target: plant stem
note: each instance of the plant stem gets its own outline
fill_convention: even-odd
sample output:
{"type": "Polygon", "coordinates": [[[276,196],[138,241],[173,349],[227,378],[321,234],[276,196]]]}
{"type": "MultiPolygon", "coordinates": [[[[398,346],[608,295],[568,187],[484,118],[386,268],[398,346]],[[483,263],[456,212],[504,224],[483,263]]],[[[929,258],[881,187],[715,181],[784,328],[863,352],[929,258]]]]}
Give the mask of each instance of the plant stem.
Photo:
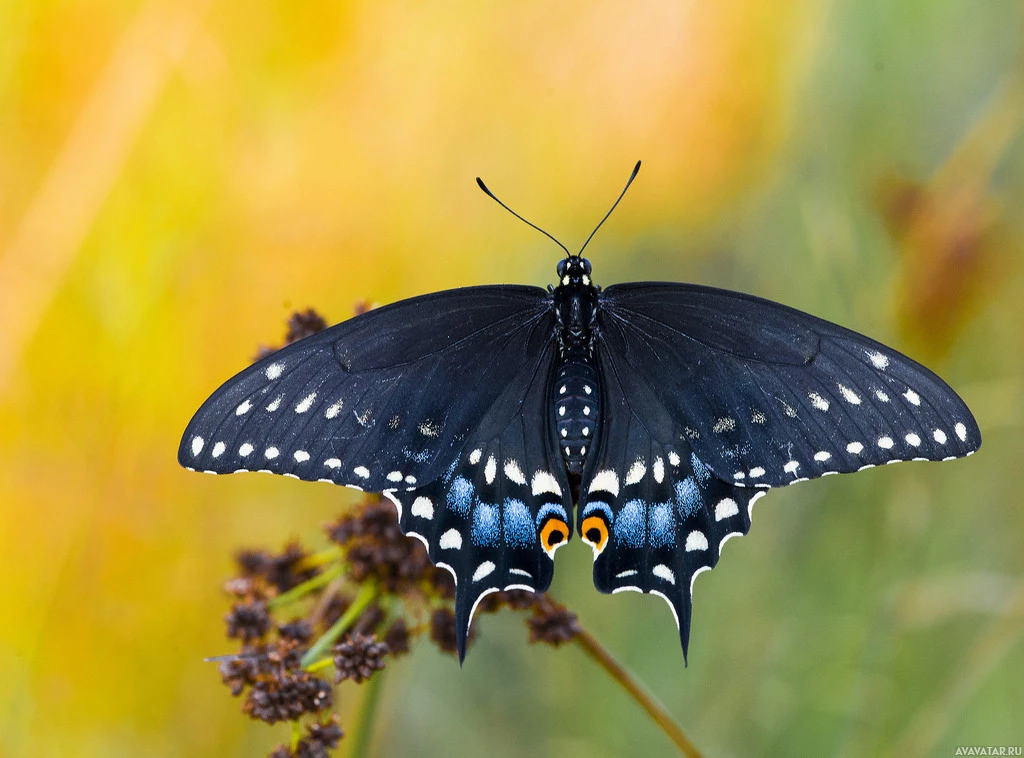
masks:
{"type": "Polygon", "coordinates": [[[345,612],[332,626],[328,631],[313,644],[303,657],[300,664],[304,669],[317,662],[321,657],[355,621],[377,596],[378,592],[376,584],[369,582],[362,585],[356,597],[349,608],[345,612]]]}
{"type": "Polygon", "coordinates": [[[291,727],[290,750],[291,754],[295,754],[297,750],[299,742],[301,738],[301,723],[298,719],[290,721],[291,727]]]}
{"type": "Polygon", "coordinates": [[[685,735],[681,728],[672,718],[662,704],[637,681],[632,674],[619,663],[592,635],[581,629],[574,639],[590,657],[594,659],[648,714],[688,758],[701,758],[701,754],[685,735]]]}
{"type": "Polygon", "coordinates": [[[306,581],[271,599],[267,603],[267,608],[276,609],[292,603],[312,591],[328,583],[341,574],[343,570],[343,566],[339,564],[329,568],[322,573],[306,581]]]}
{"type": "Polygon", "coordinates": [[[363,688],[365,692],[358,722],[358,729],[353,738],[353,742],[349,754],[349,758],[365,758],[369,753],[373,731],[373,726],[380,698],[380,690],[384,671],[375,672],[363,688]]]}
{"type": "Polygon", "coordinates": [[[295,567],[295,571],[302,571],[318,567],[325,564],[342,559],[344,555],[343,550],[338,546],[332,546],[307,556],[299,561],[295,567]]]}

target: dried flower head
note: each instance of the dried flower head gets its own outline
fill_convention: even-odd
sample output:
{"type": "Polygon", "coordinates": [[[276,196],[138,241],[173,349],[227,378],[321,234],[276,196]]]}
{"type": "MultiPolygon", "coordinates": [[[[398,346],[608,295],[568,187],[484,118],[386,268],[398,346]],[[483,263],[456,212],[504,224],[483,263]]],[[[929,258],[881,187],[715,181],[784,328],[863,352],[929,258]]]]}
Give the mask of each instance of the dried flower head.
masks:
{"type": "Polygon", "coordinates": [[[372,635],[356,634],[348,637],[332,649],[334,664],[336,671],[335,683],[350,679],[360,683],[370,678],[374,672],[385,667],[384,657],[389,651],[388,645],[377,641],[376,637],[372,635]]]}
{"type": "Polygon", "coordinates": [[[244,644],[261,638],[270,630],[271,622],[266,603],[261,600],[256,602],[235,604],[225,618],[227,625],[227,637],[232,638],[241,638],[244,644]]]}

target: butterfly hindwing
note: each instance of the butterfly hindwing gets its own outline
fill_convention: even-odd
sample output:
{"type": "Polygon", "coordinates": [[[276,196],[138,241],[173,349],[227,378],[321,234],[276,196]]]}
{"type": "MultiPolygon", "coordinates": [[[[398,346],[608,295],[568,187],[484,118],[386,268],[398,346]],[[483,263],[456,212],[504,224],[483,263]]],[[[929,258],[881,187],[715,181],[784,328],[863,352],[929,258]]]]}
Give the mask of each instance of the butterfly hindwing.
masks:
{"type": "Polygon", "coordinates": [[[179,449],[179,460],[185,467],[216,473],[257,470],[289,475],[306,480],[324,480],[372,491],[430,483],[448,470],[455,455],[523,365],[541,353],[554,337],[547,292],[534,287],[492,286],[439,292],[376,309],[327,329],[267,356],[223,384],[198,410],[186,430],[179,449]]]}
{"type": "Polygon", "coordinates": [[[384,491],[398,508],[401,527],[405,533],[424,542],[433,563],[451,572],[456,581],[456,637],[460,658],[464,657],[469,627],[478,602],[491,591],[517,589],[543,593],[551,583],[554,552],[571,537],[571,501],[566,473],[560,461],[551,421],[550,385],[556,351],[553,341],[543,355],[527,363],[486,413],[478,429],[466,441],[449,471],[436,481],[421,487],[384,491]]]}
{"type": "MultiPolygon", "coordinates": [[[[662,596],[669,604],[678,627],[685,657],[688,648],[693,579],[716,565],[723,545],[731,537],[746,534],[750,526],[750,508],[764,491],[738,487],[718,479],[679,436],[663,432],[663,442],[653,436],[649,424],[634,411],[635,403],[645,399],[626,396],[615,372],[602,371],[607,381],[601,388],[603,425],[595,456],[584,477],[577,516],[577,531],[594,552],[594,582],[601,592],[637,591],[662,596]]],[[[655,413],[651,418],[660,418],[671,426],[671,421],[655,413]]],[[[656,411],[656,406],[645,404],[644,411],[656,411]]],[[[609,369],[609,360],[603,359],[602,366],[609,369]]]]}
{"type": "Polygon", "coordinates": [[[675,431],[721,479],[745,486],[779,486],[832,473],[845,473],[900,460],[941,460],[968,455],[981,445],[978,427],[963,401],[935,374],[905,356],[862,335],[782,305],[743,294],[694,285],[641,283],[611,286],[603,292],[599,319],[602,349],[613,358],[609,368],[620,376],[626,393],[640,408],[646,396],[663,415],[660,422],[649,412],[643,418],[667,434],[666,419],[677,423],[675,431]]]}

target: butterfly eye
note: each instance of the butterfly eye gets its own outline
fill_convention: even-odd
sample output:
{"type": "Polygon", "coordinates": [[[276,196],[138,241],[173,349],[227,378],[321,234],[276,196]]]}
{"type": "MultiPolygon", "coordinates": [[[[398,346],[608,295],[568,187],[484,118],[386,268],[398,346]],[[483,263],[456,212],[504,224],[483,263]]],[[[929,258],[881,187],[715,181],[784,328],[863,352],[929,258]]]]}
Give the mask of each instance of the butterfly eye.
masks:
{"type": "Polygon", "coordinates": [[[564,522],[557,518],[551,518],[543,526],[540,534],[542,547],[549,556],[553,559],[554,551],[565,543],[569,535],[568,525],[564,522]]]}
{"type": "Polygon", "coordinates": [[[592,546],[595,552],[595,557],[603,551],[607,543],[608,535],[608,528],[603,518],[599,516],[589,516],[583,520],[581,531],[581,539],[588,544],[592,546]]]}

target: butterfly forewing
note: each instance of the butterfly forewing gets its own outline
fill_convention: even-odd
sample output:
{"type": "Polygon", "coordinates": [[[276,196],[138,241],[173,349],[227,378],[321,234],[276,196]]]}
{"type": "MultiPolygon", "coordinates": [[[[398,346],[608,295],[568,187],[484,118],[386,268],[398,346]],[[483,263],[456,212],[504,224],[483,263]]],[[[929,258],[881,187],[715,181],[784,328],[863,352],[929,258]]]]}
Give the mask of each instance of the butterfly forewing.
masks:
{"type": "Polygon", "coordinates": [[[310,480],[325,480],[373,491],[431,482],[449,469],[455,456],[523,366],[541,354],[554,337],[547,292],[537,288],[504,286],[469,288],[424,296],[374,310],[325,330],[274,353],[229,380],[204,403],[185,430],[178,457],[185,467],[217,473],[263,470],[310,480]]]}
{"type": "Polygon", "coordinates": [[[966,405],[944,382],[927,369],[890,348],[841,327],[781,305],[742,294],[693,285],[646,283],[611,286],[604,292],[598,321],[601,347],[610,357],[609,370],[617,374],[632,405],[649,411],[644,416],[659,440],[686,440],[701,459],[722,479],[744,486],[779,486],[832,473],[845,473],[880,464],[911,459],[939,460],[971,454],[980,444],[980,433],[966,405]]]}

